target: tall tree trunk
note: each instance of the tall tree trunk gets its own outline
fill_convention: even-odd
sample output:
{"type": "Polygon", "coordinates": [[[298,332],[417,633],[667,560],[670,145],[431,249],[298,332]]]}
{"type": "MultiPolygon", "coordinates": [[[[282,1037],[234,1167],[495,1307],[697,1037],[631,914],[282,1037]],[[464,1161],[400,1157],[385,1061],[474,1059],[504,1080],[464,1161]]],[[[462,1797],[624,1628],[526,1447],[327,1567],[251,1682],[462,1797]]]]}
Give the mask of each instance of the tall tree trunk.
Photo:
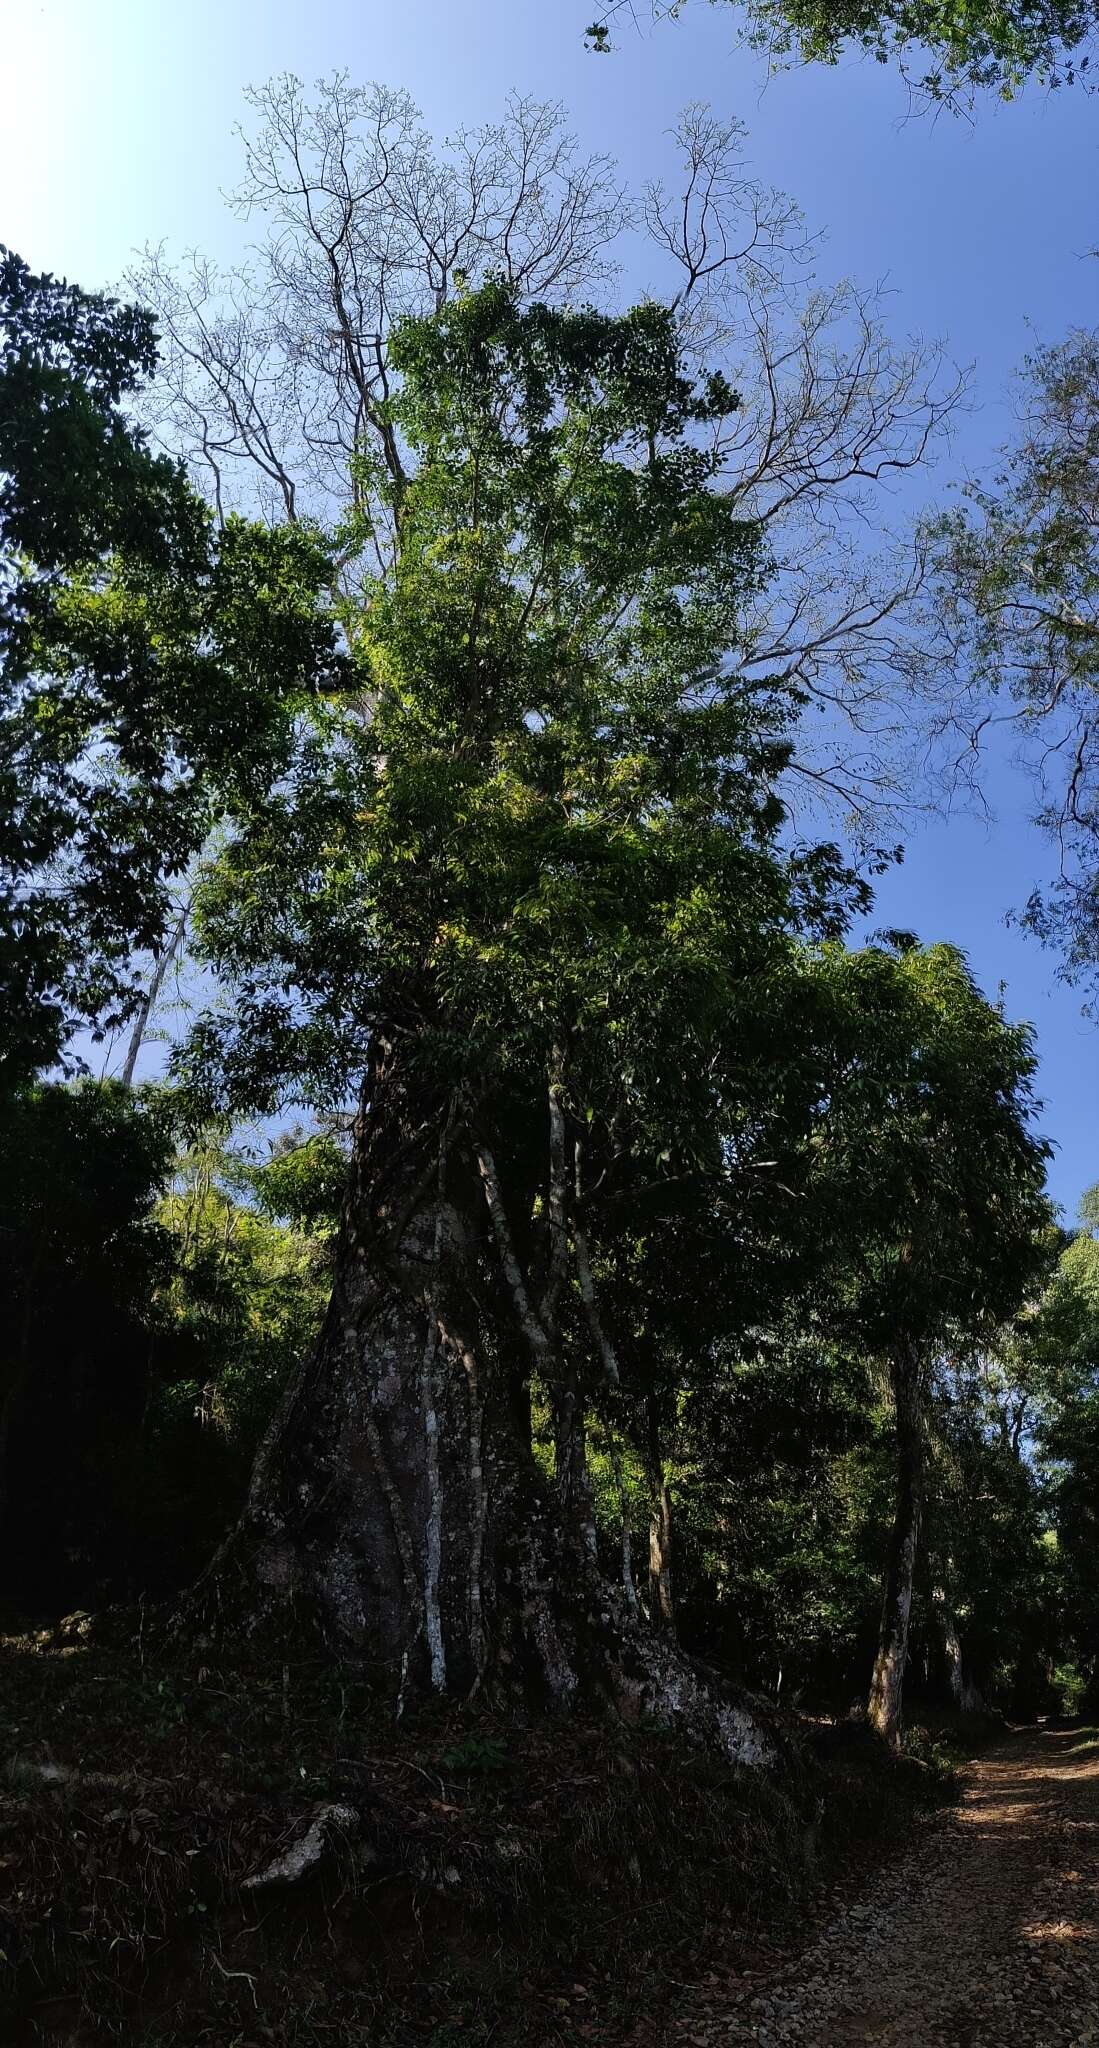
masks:
{"type": "MultiPolygon", "coordinates": [[[[435,1689],[465,1694],[485,1684],[501,1695],[558,1705],[609,1706],[628,1718],[682,1719],[696,1739],[746,1764],[770,1760],[775,1750],[752,1708],[707,1687],[676,1648],[644,1625],[623,1588],[603,1578],[596,1563],[580,1400],[557,1402],[559,1485],[546,1481],[531,1451],[527,1348],[548,1344],[509,1221],[491,1153],[451,1134],[445,1113],[436,1117],[426,1159],[424,1103],[407,1083],[395,1039],[378,1033],[360,1115],[332,1298],[319,1342],[290,1385],[260,1449],[245,1514],[192,1599],[192,1624],[320,1635],[328,1654],[373,1676],[397,1703],[435,1689]],[[491,1289],[509,1313],[492,1312],[491,1289]]],[[[540,1368],[550,1395],[576,1387],[557,1351],[540,1368]]]]}
{"type": "MultiPolygon", "coordinates": [[[[359,1118],[331,1301],[317,1346],[289,1387],[257,1456],[245,1519],[215,1567],[215,1577],[243,1568],[258,1625],[283,1623],[289,1610],[321,1635],[333,1656],[369,1670],[402,1698],[407,1690],[469,1689],[481,1681],[485,1663],[486,1617],[503,1563],[500,1521],[519,1510],[517,1491],[538,1479],[515,1434],[516,1411],[493,1360],[458,1319],[471,1222],[455,1199],[444,1137],[437,1160],[416,1139],[423,1115],[411,1096],[393,1042],[379,1032],[359,1118]]],[[[536,1531],[538,1510],[529,1498],[524,1504],[536,1531]]],[[[546,1662],[555,1662],[547,1633],[546,1662]]]]}
{"type": "Polygon", "coordinates": [[[926,1481],[922,1373],[915,1352],[905,1343],[898,1344],[890,1364],[896,1419],[896,1485],[894,1518],[886,1567],[878,1648],[867,1707],[870,1724],[892,1749],[900,1745],[903,1682],[908,1649],[910,1615],[926,1481]]]}
{"type": "Polygon", "coordinates": [[[597,1530],[591,1476],[588,1463],[585,1421],[581,1392],[573,1374],[554,1390],[553,1397],[556,1481],[565,1530],[586,1557],[594,1562],[598,1553],[597,1530]]]}
{"type": "Polygon", "coordinates": [[[935,1582],[931,1589],[931,1604],[940,1639],[951,1700],[956,1709],[961,1710],[964,1691],[964,1680],[962,1648],[954,1614],[947,1600],[945,1589],[941,1582],[935,1582]]]}
{"type": "Polygon", "coordinates": [[[673,1513],[657,1405],[651,1396],[648,1404],[649,1470],[651,1497],[649,1540],[649,1608],[653,1625],[674,1637],[676,1628],[673,1581],[673,1513]]]}
{"type": "Polygon", "coordinates": [[[155,957],[149,985],[136,1014],[120,1079],[123,1086],[130,1089],[133,1085],[137,1061],[166,975],[183,941],[189,912],[189,903],[185,903],[167,936],[163,948],[155,957]]]}
{"type": "Polygon", "coordinates": [[[946,1571],[931,1588],[931,1603],[939,1631],[951,1700],[956,1710],[963,1713],[980,1713],[984,1705],[982,1694],[967,1673],[961,1640],[955,1615],[946,1591],[946,1571]]]}

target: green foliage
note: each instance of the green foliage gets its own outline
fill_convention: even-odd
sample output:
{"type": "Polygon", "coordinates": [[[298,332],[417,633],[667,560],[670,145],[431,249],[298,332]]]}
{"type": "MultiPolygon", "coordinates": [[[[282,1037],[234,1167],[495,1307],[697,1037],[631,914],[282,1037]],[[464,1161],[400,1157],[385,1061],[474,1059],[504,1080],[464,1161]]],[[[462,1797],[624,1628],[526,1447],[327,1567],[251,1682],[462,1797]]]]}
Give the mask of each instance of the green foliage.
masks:
{"type": "Polygon", "coordinates": [[[902,1746],[902,1755],[921,1765],[939,1785],[945,1795],[956,1794],[958,1779],[958,1767],[967,1753],[965,1749],[952,1743],[937,1731],[933,1734],[924,1726],[917,1723],[905,1729],[902,1746]]]}
{"type": "Polygon", "coordinates": [[[330,1288],[339,1149],[324,1138],[304,1141],[270,1166],[254,1166],[212,1133],[175,1157],[170,1185],[157,1205],[157,1219],[171,1246],[172,1268],[153,1308],[151,1370],[143,1429],[145,1472],[135,1478],[133,1516],[148,1585],[178,1585],[199,1568],[239,1508],[257,1445],[291,1372],[316,1339],[330,1288]],[[293,1158],[296,1170],[281,1182],[267,1177],[293,1158]],[[267,1213],[257,1204],[257,1189],[264,1191],[267,1213]]]}
{"type": "Polygon", "coordinates": [[[1044,1474],[1048,1508],[1055,1537],[1063,1621],[1063,1647],[1080,1677],[1075,1696],[1092,1712],[1099,1693],[1099,1614],[1094,1565],[1099,1523],[1099,1240],[1087,1229],[1067,1243],[1049,1283],[1019,1337],[1019,1350],[1034,1415],[1033,1428],[1044,1474]]]}
{"type": "Polygon", "coordinates": [[[335,1134],[327,1132],[306,1133],[298,1128],[283,1135],[273,1146],[269,1158],[261,1165],[240,1169],[245,1183],[261,1211],[272,1220],[290,1224],[296,1231],[324,1235],[333,1230],[338,1221],[347,1182],[348,1150],[335,1134]]]}
{"type": "Polygon", "coordinates": [[[794,52],[807,59],[835,63],[851,44],[883,62],[898,58],[905,67],[931,58],[932,69],[917,82],[939,99],[963,87],[990,89],[1009,99],[1030,74],[1048,85],[1067,81],[1088,68],[1087,49],[1098,21],[1094,0],[745,0],[753,38],[782,54],[794,52]]]}
{"type": "Polygon", "coordinates": [[[835,1078],[815,1148],[819,1187],[837,1221],[843,1270],[837,1300],[848,1300],[851,1325],[874,1356],[886,1356],[900,1335],[925,1357],[950,1344],[972,1343],[1014,1313],[1042,1262],[1041,1235],[1049,1220],[1044,1185],[1049,1146],[1033,1133],[1035,1055],[1029,1026],[1013,1024],[982,995],[958,949],[943,944],[922,949],[903,941],[877,945],[853,956],[834,948],[820,963],[834,993],[835,1078]]]}
{"type": "MultiPolygon", "coordinates": [[[[905,76],[932,100],[953,102],[985,89],[1010,100],[1031,76],[1049,88],[1086,77],[1099,14],[1094,0],[712,0],[712,4],[733,7],[744,14],[746,39],[780,61],[792,58],[835,65],[849,49],[860,50],[881,63],[897,62],[905,76]]],[[[609,23],[596,21],[585,31],[587,47],[603,54],[611,47],[609,23]]],[[[653,14],[674,20],[682,11],[683,0],[653,0],[653,14]]],[[[610,17],[625,11],[629,0],[617,0],[610,17]]]]}
{"type": "Polygon", "coordinates": [[[1044,940],[1062,949],[1068,976],[1094,984],[1099,960],[1099,788],[1091,736],[1095,693],[1099,683],[1099,551],[1094,510],[1099,486],[1099,331],[1080,328],[1026,359],[1020,380],[1020,431],[991,484],[969,488],[966,506],[934,523],[928,532],[937,553],[936,610],[945,652],[967,677],[974,698],[971,723],[977,732],[992,713],[1013,720],[1043,796],[1038,818],[1058,848],[1058,879],[1051,889],[1035,891],[1023,920],[1044,940]]]}
{"type": "Polygon", "coordinates": [[[479,1776],[498,1773],[507,1767],[507,1754],[504,1744],[497,1738],[473,1731],[459,1743],[441,1753],[440,1761],[445,1771],[464,1776],[479,1776]]]}
{"type": "Polygon", "coordinates": [[[153,367],[154,337],[150,315],[32,274],[17,257],[0,255],[0,822],[0,1086],[12,1087],[61,1057],[80,1023],[102,1032],[124,1018],[140,997],[134,950],[157,950],[171,915],[171,887],[206,837],[225,800],[279,774],[296,701],[341,676],[333,626],[317,602],[328,559],[317,536],[300,525],[274,531],[233,518],[219,532],[178,466],[152,454],[124,405],[153,367]]]}
{"type": "Polygon", "coordinates": [[[32,562],[39,572],[65,571],[112,551],[168,562],[175,548],[187,545],[195,512],[176,464],[151,454],[144,438],[126,417],[122,401],[154,372],[157,342],[152,315],[43,275],[36,277],[15,253],[0,249],[0,546],[6,574],[22,574],[32,562]]]}
{"type": "Polygon", "coordinates": [[[889,1518],[889,1419],[883,1387],[861,1359],[830,1351],[793,1329],[784,1340],[777,1330],[755,1357],[731,1352],[690,1398],[675,1436],[671,1468],[677,1503],[678,1603],[685,1637],[703,1654],[716,1655],[757,1685],[787,1700],[810,1698],[844,1708],[863,1686],[880,1596],[881,1532],[889,1518]]]}
{"type": "MultiPolygon", "coordinates": [[[[1053,1683],[1059,1698],[1060,1709],[1068,1718],[1074,1718],[1082,1714],[1086,1706],[1088,1691],[1088,1682],[1086,1676],[1075,1663],[1063,1663],[1053,1672],[1053,1683]]],[[[1099,1743],[1093,1738],[1087,1746],[1093,1749],[1099,1749],[1099,1743]]],[[[1073,1746],[1077,1751],[1080,1746],[1079,1742],[1073,1746]]],[[[1084,1731],[1085,1740],[1090,1731],[1084,1731]]]]}
{"type": "MultiPolygon", "coordinates": [[[[1024,1714],[1050,1708],[1048,1669],[1057,1647],[1061,1605],[1060,1561],[1049,1525],[1049,1505],[1027,1434],[1027,1399],[1014,1364],[1014,1337],[1009,1333],[985,1347],[940,1362],[931,1411],[932,1451],[928,1543],[939,1596],[949,1606],[963,1646],[966,1682],[974,1684],[984,1700],[1024,1714]]],[[[926,1619],[930,1629],[943,1620],[929,1610],[926,1619]]],[[[934,1645],[940,1671],[944,1645],[934,1645]]]]}
{"type": "MultiPolygon", "coordinates": [[[[1050,1230],[1043,1191],[1045,1147],[1033,1134],[1031,1039],[981,996],[957,952],[892,937],[858,955],[830,946],[804,954],[766,1023],[772,1067],[751,1092],[758,1112],[770,1096],[766,1171],[753,1171],[763,1145],[732,1187],[737,1233],[734,1259],[712,1184],[700,1177],[652,1220],[636,1208],[629,1257],[616,1247],[599,1276],[613,1306],[625,1392],[593,1434],[593,1476],[606,1556],[614,1558],[622,1513],[644,1544],[653,1475],[652,1426],[675,1505],[676,1603],[685,1637],[703,1655],[719,1654],[753,1683],[846,1704],[864,1683],[879,1610],[883,1532],[891,1521],[892,1419],[885,1365],[898,1342],[916,1355],[935,1444],[927,1541],[962,1621],[970,1678],[1007,1701],[1051,1644],[1057,1598],[1036,1483],[1008,1442],[1022,1367],[1010,1352],[992,1369],[1003,1326],[1048,1270],[1050,1230]],[[986,1390],[998,1370],[1004,1408],[986,1390]],[[987,1503],[976,1524],[970,1510],[975,1496],[987,1503]]],[[[916,1639],[928,1667],[946,1681],[931,1577],[916,1588],[916,1639]]]]}

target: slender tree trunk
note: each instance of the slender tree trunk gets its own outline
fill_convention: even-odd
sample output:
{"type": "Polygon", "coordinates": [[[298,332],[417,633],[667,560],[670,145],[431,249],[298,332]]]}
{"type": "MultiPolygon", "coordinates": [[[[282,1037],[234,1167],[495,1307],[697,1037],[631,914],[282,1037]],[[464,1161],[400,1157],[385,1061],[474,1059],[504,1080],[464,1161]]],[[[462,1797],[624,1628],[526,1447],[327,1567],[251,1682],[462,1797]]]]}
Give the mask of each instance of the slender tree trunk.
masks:
{"type": "Polygon", "coordinates": [[[120,1080],[124,1087],[131,1088],[140,1051],[165,977],[182,943],[186,927],[189,905],[185,905],[168,934],[161,952],[156,956],[150,983],[136,1015],[120,1080]]]}
{"type": "Polygon", "coordinates": [[[554,1391],[555,1472],[565,1529],[585,1556],[593,1562],[598,1553],[597,1530],[591,1477],[588,1464],[585,1422],[581,1393],[573,1376],[554,1391]]]}
{"type": "Polygon", "coordinates": [[[666,1476],[661,1474],[650,1520],[649,1566],[650,1601],[654,1624],[674,1635],[676,1626],[673,1587],[673,1524],[671,1498],[666,1476]]]}
{"type": "Polygon", "coordinates": [[[910,1346],[899,1344],[890,1363],[896,1416],[896,1479],[895,1512],[886,1567],[878,1650],[871,1682],[868,1709],[869,1723],[892,1749],[900,1746],[903,1681],[907,1657],[911,1607],[926,1481],[922,1377],[919,1362],[910,1346]]]}
{"type": "Polygon", "coordinates": [[[614,1485],[619,1518],[621,1580],[631,1614],[636,1618],[641,1613],[634,1576],[632,1531],[630,1506],[620,1448],[612,1426],[605,1432],[614,1485]]]}
{"type": "MultiPolygon", "coordinates": [[[[258,1455],[246,1513],[192,1597],[182,1622],[193,1630],[242,1630],[254,1639],[320,1636],[327,1654],[372,1676],[396,1703],[443,1688],[462,1696],[485,1684],[501,1698],[610,1708],[625,1717],[682,1721],[693,1738],[749,1765],[771,1760],[775,1749],[753,1708],[707,1685],[671,1643],[647,1628],[622,1587],[601,1576],[593,1552],[590,1496],[579,1397],[558,1406],[560,1486],[547,1481],[531,1453],[528,1350],[547,1346],[491,1152],[451,1132],[445,1110],[431,1118],[403,1074],[397,1037],[378,1033],[360,1115],[331,1303],[318,1344],[289,1386],[258,1455]],[[509,1314],[493,1309],[511,1294],[509,1314]]],[[[548,1392],[573,1386],[557,1352],[540,1369],[548,1392]]]]}
{"type": "Polygon", "coordinates": [[[673,1511],[656,1402],[649,1399],[649,1462],[652,1497],[649,1538],[649,1605],[653,1625],[674,1637],[676,1629],[673,1582],[673,1511]]]}
{"type": "Polygon", "coordinates": [[[963,1713],[980,1713],[985,1703],[980,1690],[967,1673],[962,1644],[955,1616],[942,1580],[934,1584],[931,1591],[931,1602],[939,1630],[951,1700],[956,1710],[963,1713]]]}
{"type": "Polygon", "coordinates": [[[940,1641],[950,1697],[955,1708],[961,1711],[964,1692],[964,1680],[962,1647],[954,1615],[946,1594],[944,1578],[933,1581],[930,1594],[930,1603],[940,1641]]]}

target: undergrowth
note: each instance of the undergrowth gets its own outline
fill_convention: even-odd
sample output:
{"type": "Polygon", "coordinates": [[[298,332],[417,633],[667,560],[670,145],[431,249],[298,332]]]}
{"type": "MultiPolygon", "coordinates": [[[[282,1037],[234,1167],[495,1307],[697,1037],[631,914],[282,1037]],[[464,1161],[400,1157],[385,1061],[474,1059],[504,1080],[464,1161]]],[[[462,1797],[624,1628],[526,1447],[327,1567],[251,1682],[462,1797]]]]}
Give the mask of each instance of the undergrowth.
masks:
{"type": "Polygon", "coordinates": [[[992,1712],[963,1713],[941,1710],[931,1716],[926,1715],[907,1724],[903,1738],[903,1755],[926,1769],[940,1786],[944,1796],[952,1796],[956,1788],[960,1768],[996,1740],[1003,1737],[1006,1725],[1002,1716],[992,1712]]]}
{"type": "Polygon", "coordinates": [[[742,1980],[805,1920],[814,1898],[868,1867],[943,1790],[925,1762],[891,1761],[851,1725],[790,1727],[789,1757],[780,1775],[744,1772],[684,1748],[664,1733],[598,1722],[501,1719],[485,1709],[442,1708],[399,1723],[364,1690],[307,1665],[263,1670],[152,1668],[134,1644],[122,1650],[22,1637],[5,1639],[0,1754],[8,1760],[0,1796],[0,1941],[4,1962],[0,2036],[5,2042],[157,2048],[308,2048],[351,2040],[391,2048],[410,2043],[654,2043],[664,2039],[681,1985],[724,1970],[742,1980]],[[318,1873],[294,1889],[246,1887],[324,1801],[361,1814],[361,1828],[337,1831],[318,1873]]]}

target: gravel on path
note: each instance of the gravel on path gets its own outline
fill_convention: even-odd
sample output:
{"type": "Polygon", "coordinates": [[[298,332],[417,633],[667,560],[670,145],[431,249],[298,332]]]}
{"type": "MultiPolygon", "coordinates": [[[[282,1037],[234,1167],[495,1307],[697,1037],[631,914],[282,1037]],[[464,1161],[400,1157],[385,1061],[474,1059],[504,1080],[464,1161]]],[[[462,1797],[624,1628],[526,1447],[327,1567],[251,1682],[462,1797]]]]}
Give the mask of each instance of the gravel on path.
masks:
{"type": "Polygon", "coordinates": [[[701,2026],[685,2014],[679,2039],[708,2047],[847,2048],[847,2044],[880,2044],[880,2048],[1099,2048],[1099,1741],[1080,1730],[1056,1728],[1015,1734],[966,1769],[960,1806],[919,1832],[904,1858],[875,1875],[859,1898],[847,1904],[800,1955],[721,2013],[710,2008],[701,2026]]]}

